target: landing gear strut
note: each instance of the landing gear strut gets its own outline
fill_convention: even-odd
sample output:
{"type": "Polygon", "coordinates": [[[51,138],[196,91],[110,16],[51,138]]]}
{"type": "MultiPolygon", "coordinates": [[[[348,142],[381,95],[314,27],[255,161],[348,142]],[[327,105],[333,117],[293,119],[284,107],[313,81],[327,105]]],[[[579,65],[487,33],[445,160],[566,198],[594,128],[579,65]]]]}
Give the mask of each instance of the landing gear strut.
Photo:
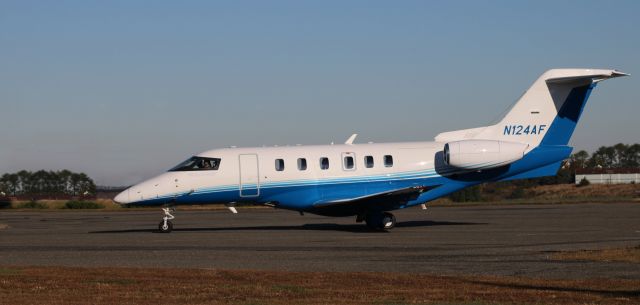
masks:
{"type": "Polygon", "coordinates": [[[394,215],[388,212],[371,212],[366,214],[364,219],[368,228],[379,231],[384,230],[388,230],[393,228],[396,224],[396,220],[394,215]]]}
{"type": "Polygon", "coordinates": [[[163,220],[159,223],[158,228],[159,232],[162,233],[169,233],[172,231],[173,227],[171,220],[175,218],[171,213],[171,212],[175,211],[175,208],[171,207],[166,207],[162,208],[164,215],[163,220]]]}

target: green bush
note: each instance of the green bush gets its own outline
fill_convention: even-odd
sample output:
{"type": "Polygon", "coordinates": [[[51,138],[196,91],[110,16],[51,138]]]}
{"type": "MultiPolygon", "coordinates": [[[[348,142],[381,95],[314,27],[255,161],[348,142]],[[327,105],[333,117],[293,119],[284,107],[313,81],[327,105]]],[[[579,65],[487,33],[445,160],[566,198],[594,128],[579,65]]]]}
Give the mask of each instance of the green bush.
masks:
{"type": "Polygon", "coordinates": [[[29,202],[25,202],[18,205],[17,208],[24,209],[47,209],[48,207],[48,206],[42,203],[35,201],[27,201],[29,202]]]}
{"type": "Polygon", "coordinates": [[[582,178],[584,179],[581,179],[577,186],[577,187],[581,187],[590,185],[590,181],[586,179],[586,177],[582,178]]]}
{"type": "Polygon", "coordinates": [[[96,202],[90,201],[77,201],[73,200],[71,201],[67,201],[63,207],[65,209],[100,209],[104,208],[104,205],[96,202]]]}

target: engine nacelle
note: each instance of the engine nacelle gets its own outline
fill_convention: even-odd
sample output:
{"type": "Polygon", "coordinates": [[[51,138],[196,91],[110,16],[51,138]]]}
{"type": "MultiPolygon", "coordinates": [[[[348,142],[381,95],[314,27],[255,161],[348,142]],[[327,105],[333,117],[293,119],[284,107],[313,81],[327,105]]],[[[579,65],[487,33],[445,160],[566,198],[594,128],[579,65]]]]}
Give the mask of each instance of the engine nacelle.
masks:
{"type": "Polygon", "coordinates": [[[460,140],[446,143],[444,147],[444,162],[448,165],[463,169],[476,170],[493,168],[509,164],[523,158],[525,150],[528,148],[528,144],[512,142],[508,142],[492,140],[460,140]]]}

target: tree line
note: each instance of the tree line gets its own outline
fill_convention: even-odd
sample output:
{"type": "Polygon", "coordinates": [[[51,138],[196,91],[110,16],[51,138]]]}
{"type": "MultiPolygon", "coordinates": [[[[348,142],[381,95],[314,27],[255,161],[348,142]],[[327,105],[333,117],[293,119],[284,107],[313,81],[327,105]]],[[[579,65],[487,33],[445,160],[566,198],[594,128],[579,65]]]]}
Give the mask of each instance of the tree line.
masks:
{"type": "Polygon", "coordinates": [[[541,185],[571,183],[575,183],[575,176],[576,170],[581,169],[621,168],[640,168],[640,144],[627,144],[619,143],[612,146],[601,146],[594,152],[590,154],[584,150],[579,151],[571,155],[569,159],[565,160],[557,175],[548,177],[536,178],[520,181],[516,180],[511,183],[522,186],[541,185]]]}
{"type": "Polygon", "coordinates": [[[611,146],[603,146],[601,147],[590,155],[587,151],[582,150],[572,155],[570,159],[571,166],[575,168],[636,168],[640,167],[640,144],[634,144],[630,145],[621,143],[611,146]]]}
{"type": "Polygon", "coordinates": [[[23,170],[15,173],[6,173],[0,177],[0,190],[5,196],[22,197],[54,198],[59,197],[68,197],[94,195],[96,188],[94,181],[84,173],[75,173],[68,170],[52,171],[39,170],[34,172],[23,170]]]}

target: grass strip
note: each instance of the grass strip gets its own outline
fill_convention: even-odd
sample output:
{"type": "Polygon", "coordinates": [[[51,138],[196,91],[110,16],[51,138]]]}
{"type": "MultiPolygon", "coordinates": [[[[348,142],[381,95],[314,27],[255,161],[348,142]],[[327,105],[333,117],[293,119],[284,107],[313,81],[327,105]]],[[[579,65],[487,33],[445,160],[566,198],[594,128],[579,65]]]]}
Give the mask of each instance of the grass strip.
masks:
{"type": "Polygon", "coordinates": [[[640,280],[603,279],[566,280],[476,276],[442,276],[423,274],[327,272],[296,272],[241,270],[101,268],[32,267],[5,267],[0,274],[0,300],[7,304],[124,304],[289,304],[481,304],[640,304],[640,280]]]}

